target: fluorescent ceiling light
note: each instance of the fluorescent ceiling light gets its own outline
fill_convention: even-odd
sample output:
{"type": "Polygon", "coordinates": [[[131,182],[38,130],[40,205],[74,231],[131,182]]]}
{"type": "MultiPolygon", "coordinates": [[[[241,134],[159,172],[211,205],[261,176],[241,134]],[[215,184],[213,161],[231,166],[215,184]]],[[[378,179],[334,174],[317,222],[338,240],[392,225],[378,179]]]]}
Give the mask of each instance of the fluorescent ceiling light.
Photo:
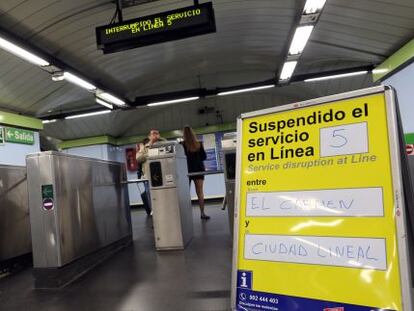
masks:
{"type": "Polygon", "coordinates": [[[377,69],[373,69],[372,73],[375,75],[380,74],[384,74],[389,72],[391,70],[387,68],[375,68],[377,69]]]}
{"type": "Polygon", "coordinates": [[[81,114],[75,115],[73,115],[65,117],[65,119],[72,119],[85,117],[98,115],[110,113],[112,111],[110,110],[102,110],[104,111],[100,111],[94,112],[81,114]]]}
{"type": "Polygon", "coordinates": [[[290,55],[294,55],[301,54],[304,49],[309,38],[314,27],[313,25],[309,25],[307,26],[302,26],[297,28],[296,30],[290,46],[289,53],[290,55]]]}
{"type": "Polygon", "coordinates": [[[279,80],[283,81],[288,80],[290,79],[294,71],[297,64],[297,61],[287,61],[289,62],[285,62],[284,66],[283,66],[281,74],[279,80]]]}
{"type": "Polygon", "coordinates": [[[307,0],[304,9],[304,13],[307,14],[313,14],[321,11],[325,4],[326,0],[307,0]]]}
{"type": "Polygon", "coordinates": [[[44,124],[53,123],[57,121],[57,119],[52,119],[50,120],[43,120],[42,123],[44,124]]]}
{"type": "Polygon", "coordinates": [[[55,81],[61,81],[65,79],[64,72],[62,71],[57,71],[53,73],[52,76],[52,80],[55,81]]]}
{"type": "Polygon", "coordinates": [[[303,81],[307,82],[320,81],[332,79],[341,78],[347,77],[361,75],[366,74],[369,72],[367,71],[357,71],[359,72],[354,72],[342,74],[326,76],[322,77],[307,79],[303,81]]]}
{"type": "Polygon", "coordinates": [[[72,83],[77,85],[90,91],[94,91],[96,88],[95,86],[88,82],[84,80],[69,72],[64,72],[64,79],[72,83]]]}
{"type": "Polygon", "coordinates": [[[221,96],[226,95],[236,94],[240,93],[249,92],[266,89],[271,88],[276,86],[273,84],[271,85],[265,85],[257,87],[248,88],[236,90],[231,91],[219,92],[217,95],[221,96]]]}
{"type": "Polygon", "coordinates": [[[95,98],[95,101],[99,104],[104,106],[110,109],[113,109],[113,105],[110,104],[106,102],[105,101],[98,98],[95,98]]]}
{"type": "Polygon", "coordinates": [[[191,101],[199,99],[200,97],[196,96],[198,97],[191,97],[179,99],[163,101],[159,102],[154,102],[146,105],[149,106],[158,106],[162,105],[178,103],[191,101]]]}
{"type": "Polygon", "coordinates": [[[29,62],[35,65],[42,66],[48,66],[51,64],[50,63],[43,59],[33,54],[1,37],[0,38],[0,47],[5,50],[29,62]]]}
{"type": "Polygon", "coordinates": [[[98,92],[97,91],[96,96],[105,101],[116,105],[119,106],[125,106],[126,104],[124,101],[108,93],[104,92],[98,92]]]}

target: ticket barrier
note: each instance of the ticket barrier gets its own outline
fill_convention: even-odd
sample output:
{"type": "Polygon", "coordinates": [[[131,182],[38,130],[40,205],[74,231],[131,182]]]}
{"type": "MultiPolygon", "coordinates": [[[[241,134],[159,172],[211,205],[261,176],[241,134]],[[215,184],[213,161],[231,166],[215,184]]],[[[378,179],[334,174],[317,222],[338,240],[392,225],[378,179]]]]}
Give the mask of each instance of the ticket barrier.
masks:
{"type": "Polygon", "coordinates": [[[4,272],[10,272],[22,264],[28,263],[32,260],[30,254],[32,250],[31,243],[29,212],[27,197],[27,189],[26,168],[16,166],[0,165],[0,275],[4,272]]]}
{"type": "Polygon", "coordinates": [[[152,146],[149,150],[147,163],[150,174],[150,185],[153,215],[153,221],[155,241],[156,250],[183,250],[193,237],[193,219],[188,174],[187,162],[184,150],[182,145],[176,142],[160,142],[152,146]]]}
{"type": "Polygon", "coordinates": [[[225,206],[227,206],[229,225],[231,235],[233,235],[234,221],[235,195],[235,183],[236,161],[237,135],[237,133],[225,133],[221,142],[224,162],[224,167],[225,187],[226,191],[225,198],[225,206]]]}
{"type": "Polygon", "coordinates": [[[123,164],[119,163],[86,158],[49,151],[28,155],[26,159],[31,230],[33,246],[33,259],[35,283],[35,288],[58,288],[64,286],[130,243],[132,239],[131,218],[128,199],[125,168],[123,164]]]}
{"type": "MultiPolygon", "coordinates": [[[[403,178],[408,177],[407,183],[411,186],[410,187],[406,187],[405,192],[406,198],[405,198],[407,206],[409,206],[408,210],[407,208],[409,221],[408,222],[408,235],[412,242],[414,239],[414,155],[407,155],[407,166],[408,174],[404,176],[404,168],[403,171],[403,178]]],[[[408,243],[408,245],[410,256],[411,274],[412,283],[414,284],[414,243],[408,243]]],[[[414,298],[414,289],[413,291],[413,300],[414,298]]]]}

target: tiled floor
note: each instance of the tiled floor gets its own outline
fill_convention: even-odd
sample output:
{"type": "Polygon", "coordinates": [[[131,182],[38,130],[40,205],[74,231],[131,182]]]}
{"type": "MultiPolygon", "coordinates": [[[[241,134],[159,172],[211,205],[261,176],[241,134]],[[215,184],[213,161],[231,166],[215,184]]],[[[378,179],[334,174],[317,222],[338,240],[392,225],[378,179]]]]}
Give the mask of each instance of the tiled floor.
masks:
{"type": "Polygon", "coordinates": [[[227,211],[222,211],[218,205],[209,205],[206,210],[212,217],[207,221],[201,221],[196,206],[194,210],[194,221],[195,237],[185,251],[165,252],[159,253],[155,251],[151,219],[141,210],[136,210],[132,213],[134,237],[134,245],[116,255],[64,289],[58,290],[33,290],[31,268],[0,281],[0,311],[20,310],[61,311],[79,311],[83,310],[118,311],[219,311],[230,310],[231,255],[232,251],[227,218],[227,211]]]}

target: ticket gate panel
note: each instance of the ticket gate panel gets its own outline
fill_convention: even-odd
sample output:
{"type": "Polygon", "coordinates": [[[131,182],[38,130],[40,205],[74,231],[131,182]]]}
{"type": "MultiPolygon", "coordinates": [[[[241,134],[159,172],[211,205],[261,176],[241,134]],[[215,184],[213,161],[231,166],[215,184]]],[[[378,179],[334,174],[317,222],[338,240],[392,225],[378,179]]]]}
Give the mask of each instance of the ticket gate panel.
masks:
{"type": "Polygon", "coordinates": [[[236,154],[235,150],[232,152],[225,153],[225,168],[226,166],[225,173],[225,177],[226,181],[230,181],[234,182],[235,181],[236,167],[235,168],[236,160],[236,154]]]}
{"type": "Polygon", "coordinates": [[[230,232],[233,236],[234,220],[235,198],[235,190],[236,168],[236,157],[237,137],[237,133],[226,133],[222,141],[222,149],[224,161],[224,171],[226,194],[226,203],[228,212],[229,226],[230,232]]]}
{"type": "Polygon", "coordinates": [[[23,255],[28,254],[32,251],[31,240],[28,202],[27,191],[26,168],[22,167],[4,165],[0,165],[0,270],[1,268],[1,263],[6,261],[23,255]]]}
{"type": "Polygon", "coordinates": [[[177,166],[185,160],[187,159],[166,157],[156,160],[149,160],[150,176],[150,183],[151,189],[156,190],[166,188],[177,187],[178,191],[182,191],[181,187],[178,187],[177,182],[179,182],[182,174],[181,173],[177,174],[177,172],[181,172],[183,170],[187,170],[187,166],[185,162],[185,167],[181,165],[181,170],[177,166]]]}
{"type": "Polygon", "coordinates": [[[188,174],[187,161],[182,146],[174,142],[168,142],[155,145],[150,149],[148,163],[150,174],[150,183],[153,211],[155,244],[157,250],[184,249],[193,236],[193,225],[191,201],[188,174]]]}
{"type": "Polygon", "coordinates": [[[152,191],[153,213],[154,233],[155,237],[156,247],[158,249],[183,249],[185,245],[185,242],[183,238],[182,226],[178,201],[177,191],[174,188],[152,191]]]}
{"type": "Polygon", "coordinates": [[[191,199],[191,194],[188,175],[187,159],[184,157],[179,159],[176,163],[176,167],[175,182],[179,190],[177,191],[178,195],[178,205],[180,206],[181,214],[180,212],[181,219],[183,239],[185,245],[192,239],[193,235],[193,213],[191,199]]]}
{"type": "Polygon", "coordinates": [[[119,163],[81,157],[54,152],[43,152],[27,156],[27,169],[31,232],[33,244],[33,260],[35,268],[61,268],[116,242],[132,237],[130,214],[126,185],[121,182],[127,179],[124,166],[119,163]],[[52,207],[46,209],[44,203],[46,199],[52,201],[52,207]],[[44,188],[49,190],[46,198],[44,188]]]}

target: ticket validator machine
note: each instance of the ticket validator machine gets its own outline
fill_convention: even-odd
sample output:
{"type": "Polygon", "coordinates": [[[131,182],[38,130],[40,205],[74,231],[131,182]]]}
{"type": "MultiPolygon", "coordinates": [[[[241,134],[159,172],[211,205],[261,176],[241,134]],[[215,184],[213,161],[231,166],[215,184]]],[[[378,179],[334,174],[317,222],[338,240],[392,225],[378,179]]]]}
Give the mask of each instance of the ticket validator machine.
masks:
{"type": "Polygon", "coordinates": [[[225,197],[228,212],[230,231],[231,234],[233,234],[234,219],[235,195],[235,184],[236,162],[237,136],[237,133],[225,133],[222,140],[222,148],[224,163],[224,171],[226,194],[226,199],[225,197]]]}
{"type": "Polygon", "coordinates": [[[176,142],[162,142],[153,145],[149,150],[148,155],[148,166],[150,174],[150,184],[153,214],[153,221],[156,250],[171,250],[184,249],[193,237],[193,224],[191,200],[186,156],[182,145],[176,142]]]}

